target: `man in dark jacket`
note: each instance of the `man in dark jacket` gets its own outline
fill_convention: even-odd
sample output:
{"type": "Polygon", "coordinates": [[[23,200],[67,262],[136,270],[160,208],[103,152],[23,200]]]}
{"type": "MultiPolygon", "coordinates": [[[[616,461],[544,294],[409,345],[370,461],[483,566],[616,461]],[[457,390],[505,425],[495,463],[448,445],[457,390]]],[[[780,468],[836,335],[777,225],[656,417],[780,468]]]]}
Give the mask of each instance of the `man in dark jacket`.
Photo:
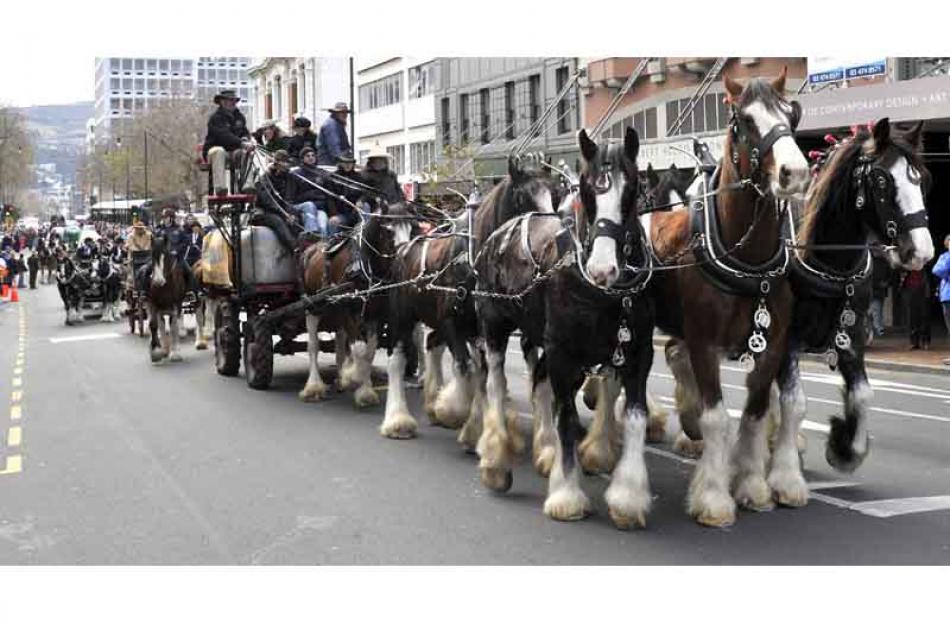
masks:
{"type": "Polygon", "coordinates": [[[295,237],[291,231],[290,226],[296,224],[287,212],[287,196],[289,181],[289,156],[286,151],[276,151],[272,162],[265,174],[256,183],[256,207],[252,219],[255,224],[266,226],[274,232],[282,246],[289,252],[293,253],[296,243],[295,237]]]}
{"type": "Polygon", "coordinates": [[[39,260],[37,252],[33,252],[27,260],[29,271],[29,285],[30,289],[36,289],[36,282],[39,269],[39,260]]]}
{"type": "Polygon", "coordinates": [[[233,90],[224,90],[214,96],[214,103],[220,107],[209,117],[207,133],[203,148],[203,155],[211,166],[214,192],[219,195],[227,193],[226,163],[230,160],[232,171],[238,171],[242,169],[245,154],[254,150],[254,144],[248,131],[245,117],[236,107],[240,99],[233,90]]]}
{"type": "Polygon", "coordinates": [[[361,173],[355,170],[355,160],[350,152],[345,152],[338,157],[336,177],[330,181],[328,188],[335,194],[328,201],[328,212],[331,216],[329,222],[329,234],[333,235],[341,231],[344,227],[348,228],[354,226],[357,221],[357,215],[350,203],[357,204],[365,192],[359,187],[364,183],[361,173]],[[342,196],[344,200],[336,197],[342,196]]]}
{"type": "Polygon", "coordinates": [[[317,148],[317,136],[311,129],[311,120],[301,116],[295,119],[293,123],[293,135],[289,140],[288,152],[291,157],[300,160],[302,159],[302,151],[304,147],[308,147],[315,151],[317,148]]]}
{"type": "MultiPolygon", "coordinates": [[[[406,201],[405,196],[396,174],[389,166],[390,155],[377,144],[367,156],[366,166],[363,172],[363,183],[375,189],[377,195],[391,206],[406,201]]],[[[368,198],[374,198],[371,194],[368,198]]]]}
{"type": "Polygon", "coordinates": [[[287,202],[301,219],[305,232],[312,232],[326,237],[328,219],[326,194],[315,186],[327,187],[326,174],[317,167],[316,151],[307,145],[301,150],[300,155],[302,162],[300,167],[292,168],[287,191],[287,202]]]}
{"type": "Polygon", "coordinates": [[[349,109],[346,103],[338,102],[333,108],[329,109],[330,117],[322,124],[319,135],[319,145],[318,156],[319,164],[331,166],[336,164],[338,156],[347,151],[353,151],[347,135],[347,121],[349,109]]]}

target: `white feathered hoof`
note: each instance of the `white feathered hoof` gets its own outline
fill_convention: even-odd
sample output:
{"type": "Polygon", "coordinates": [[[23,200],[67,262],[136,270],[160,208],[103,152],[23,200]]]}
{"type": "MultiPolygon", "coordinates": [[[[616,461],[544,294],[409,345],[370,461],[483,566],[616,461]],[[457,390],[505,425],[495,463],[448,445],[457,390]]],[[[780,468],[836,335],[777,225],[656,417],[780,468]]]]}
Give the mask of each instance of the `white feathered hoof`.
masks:
{"type": "Polygon", "coordinates": [[[589,433],[578,447],[579,462],[585,474],[592,475],[612,472],[617,462],[618,456],[611,443],[605,439],[600,439],[589,433]]]}
{"type": "Polygon", "coordinates": [[[352,390],[356,388],[360,382],[357,366],[354,362],[346,362],[343,366],[335,383],[337,391],[342,392],[352,390]]]}
{"type": "Polygon", "coordinates": [[[738,505],[747,510],[759,512],[771,511],[774,507],[774,503],[772,499],[772,490],[763,476],[750,473],[738,476],[734,482],[733,498],[738,505]]]}
{"type": "Polygon", "coordinates": [[[434,399],[433,410],[434,424],[451,429],[459,429],[466,423],[471,407],[471,397],[454,377],[438,394],[434,399]]]}
{"type": "Polygon", "coordinates": [[[379,396],[375,390],[369,385],[364,385],[359,387],[354,394],[354,402],[357,408],[364,408],[379,405],[381,401],[379,396]]]}
{"type": "Polygon", "coordinates": [[[710,527],[719,528],[724,528],[734,525],[736,518],[735,503],[729,494],[722,492],[704,491],[689,500],[688,512],[699,524],[710,527]]]}
{"type": "Polygon", "coordinates": [[[648,489],[635,490],[619,481],[612,481],[605,494],[605,499],[608,505],[608,513],[611,520],[618,529],[627,530],[634,528],[646,528],[647,518],[651,508],[652,500],[648,489]]]}
{"type": "Polygon", "coordinates": [[[182,355],[178,352],[171,352],[168,357],[169,361],[174,362],[179,362],[183,360],[182,355]]]}
{"type": "Polygon", "coordinates": [[[325,398],[327,391],[327,386],[323,383],[318,383],[308,382],[302,390],[298,394],[299,400],[306,402],[316,402],[325,398]]]}
{"type": "Polygon", "coordinates": [[[165,352],[160,348],[155,348],[150,350],[150,359],[152,363],[157,363],[162,361],[166,356],[165,352]]]}
{"type": "Polygon", "coordinates": [[[457,436],[457,441],[462,448],[469,454],[477,454],[477,447],[482,431],[481,419],[477,416],[470,416],[467,420],[457,436]]]}
{"type": "Polygon", "coordinates": [[[587,517],[591,512],[589,500],[580,488],[565,485],[549,495],[544,504],[544,512],[549,518],[560,521],[578,521],[587,517]]]}
{"type": "Polygon", "coordinates": [[[809,492],[805,481],[801,474],[793,469],[774,470],[769,474],[768,484],[771,488],[773,498],[779,505],[794,508],[799,508],[807,505],[809,498],[809,492]]]}
{"type": "Polygon", "coordinates": [[[387,438],[394,439],[411,439],[417,436],[417,425],[416,421],[412,416],[405,412],[397,412],[385,418],[379,430],[381,435],[387,438]]]}
{"type": "Polygon", "coordinates": [[[483,485],[494,491],[501,492],[507,491],[512,485],[512,475],[511,471],[508,439],[503,431],[489,427],[484,429],[478,442],[477,451],[481,458],[479,466],[483,485]]]}
{"type": "Polygon", "coordinates": [[[699,459],[703,451],[703,440],[691,440],[684,432],[680,432],[675,439],[673,446],[673,451],[682,456],[693,459],[699,459]]]}
{"type": "Polygon", "coordinates": [[[536,471],[542,478],[548,478],[553,467],[556,454],[555,439],[551,439],[548,443],[536,435],[533,447],[533,464],[536,471]]]}

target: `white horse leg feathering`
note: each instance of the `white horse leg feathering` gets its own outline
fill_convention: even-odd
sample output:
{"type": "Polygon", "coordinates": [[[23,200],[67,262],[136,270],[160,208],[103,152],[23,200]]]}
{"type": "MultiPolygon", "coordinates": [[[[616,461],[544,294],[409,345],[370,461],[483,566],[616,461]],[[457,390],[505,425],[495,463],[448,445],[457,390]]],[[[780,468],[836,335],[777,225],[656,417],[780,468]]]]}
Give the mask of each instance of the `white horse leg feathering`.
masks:
{"type": "Polygon", "coordinates": [[[406,357],[402,343],[398,343],[389,359],[388,372],[388,386],[384,420],[380,428],[380,433],[385,437],[397,439],[405,439],[415,437],[417,428],[417,423],[410,413],[406,400],[404,375],[406,367],[406,357]]]}
{"type": "Polygon", "coordinates": [[[325,397],[328,388],[320,376],[319,367],[319,361],[320,345],[318,333],[320,319],[318,315],[307,314],[306,321],[308,336],[309,376],[305,385],[298,395],[302,401],[319,401],[325,397]]]}

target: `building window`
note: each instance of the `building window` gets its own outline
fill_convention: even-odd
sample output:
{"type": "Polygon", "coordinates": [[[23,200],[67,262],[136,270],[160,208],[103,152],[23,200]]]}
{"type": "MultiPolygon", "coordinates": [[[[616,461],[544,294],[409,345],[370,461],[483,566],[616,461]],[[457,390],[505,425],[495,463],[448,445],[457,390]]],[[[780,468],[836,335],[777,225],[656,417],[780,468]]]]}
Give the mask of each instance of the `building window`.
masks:
{"type": "Polygon", "coordinates": [[[441,116],[442,138],[442,143],[444,147],[451,143],[451,130],[450,107],[450,99],[446,97],[441,99],[441,116]]]}
{"type": "Polygon", "coordinates": [[[690,100],[685,98],[667,103],[667,136],[681,135],[687,135],[695,133],[712,132],[723,130],[728,124],[728,110],[723,102],[721,94],[708,94],[697,102],[691,113],[687,115],[676,134],[672,133],[673,125],[678,116],[682,111],[686,110],[690,100]]]}
{"type": "Polygon", "coordinates": [[[529,118],[532,125],[536,123],[540,116],[540,75],[536,74],[529,77],[529,103],[529,118]]]}
{"type": "MultiPolygon", "coordinates": [[[[557,107],[558,119],[557,126],[559,135],[570,131],[570,110],[568,97],[564,96],[558,103],[557,107]]],[[[566,85],[568,80],[568,67],[561,67],[556,70],[556,78],[557,92],[560,93],[566,85]]]]}
{"type": "Polygon", "coordinates": [[[515,82],[506,82],[504,86],[504,111],[505,133],[506,139],[510,140],[515,137],[515,106],[514,102],[515,94],[515,82]]]}
{"type": "Polygon", "coordinates": [[[410,144],[410,174],[417,175],[427,171],[432,164],[435,158],[435,150],[434,141],[424,141],[410,144]]]}
{"type": "Polygon", "coordinates": [[[398,145],[394,146],[386,147],[386,151],[392,158],[392,170],[398,175],[404,174],[405,170],[405,150],[403,145],[398,145]]]}
{"type": "Polygon", "coordinates": [[[370,110],[395,104],[401,102],[401,73],[397,73],[363,85],[359,87],[359,96],[360,108],[363,110],[370,110]]]}
{"type": "Polygon", "coordinates": [[[462,94],[459,98],[459,140],[460,144],[466,144],[469,140],[470,123],[469,94],[462,94]]]}
{"type": "Polygon", "coordinates": [[[417,98],[431,95],[437,88],[435,81],[435,61],[434,61],[410,68],[408,72],[409,84],[409,98],[417,98]]]}
{"type": "Polygon", "coordinates": [[[480,136],[482,144],[488,144],[491,140],[490,131],[491,127],[490,104],[490,93],[489,89],[482,89],[479,91],[480,111],[480,136]]]}

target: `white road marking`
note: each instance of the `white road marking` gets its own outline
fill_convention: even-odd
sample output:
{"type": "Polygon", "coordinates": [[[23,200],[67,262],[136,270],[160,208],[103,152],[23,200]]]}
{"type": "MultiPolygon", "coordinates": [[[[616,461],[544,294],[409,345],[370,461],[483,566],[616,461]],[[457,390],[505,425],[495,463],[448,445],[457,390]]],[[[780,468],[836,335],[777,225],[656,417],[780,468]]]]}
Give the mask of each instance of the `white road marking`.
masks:
{"type": "Polygon", "coordinates": [[[879,500],[854,503],[850,508],[863,514],[880,518],[888,518],[902,515],[950,509],[950,496],[915,497],[879,500]]]}
{"type": "Polygon", "coordinates": [[[87,341],[120,338],[121,334],[114,332],[104,333],[83,335],[67,337],[53,338],[49,338],[49,343],[57,344],[71,342],[87,341]]]}

